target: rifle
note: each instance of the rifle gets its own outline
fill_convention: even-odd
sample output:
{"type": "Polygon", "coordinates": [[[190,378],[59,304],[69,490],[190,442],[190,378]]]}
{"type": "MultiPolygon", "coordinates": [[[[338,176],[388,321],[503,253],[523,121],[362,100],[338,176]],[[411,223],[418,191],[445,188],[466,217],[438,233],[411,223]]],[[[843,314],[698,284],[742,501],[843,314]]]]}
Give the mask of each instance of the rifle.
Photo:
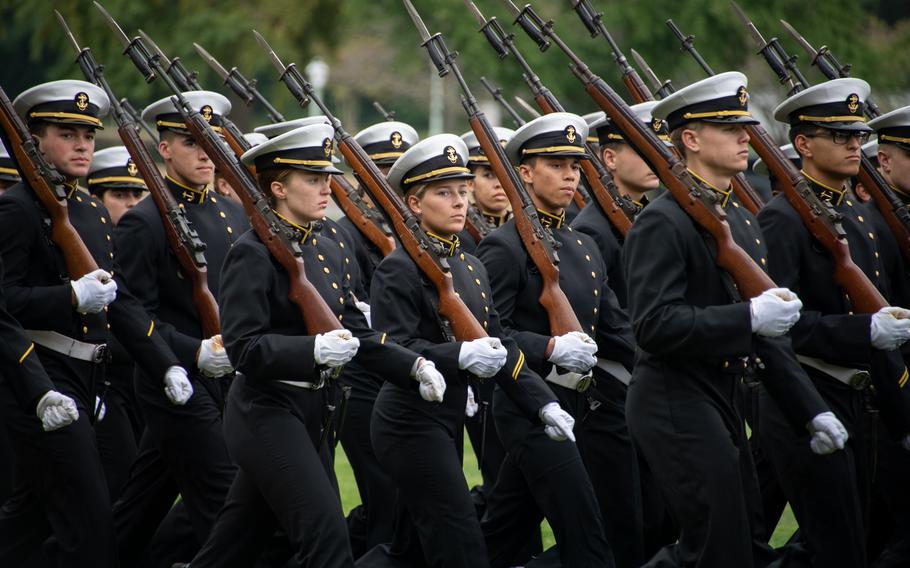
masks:
{"type": "MultiPolygon", "coordinates": [[[[858,177],[860,181],[868,190],[889,228],[897,241],[905,261],[910,262],[910,213],[868,157],[861,151],[861,165],[858,177]]],[[[781,19],[782,24],[797,40],[812,57],[813,61],[829,80],[849,76],[850,65],[841,65],[825,45],[818,52],[789,24],[781,19]]],[[[867,99],[865,103],[865,115],[871,119],[882,115],[877,105],[867,99]]]]}
{"type": "MultiPolygon", "coordinates": [[[[396,247],[385,221],[379,213],[368,206],[360,195],[343,176],[330,176],[330,188],[338,205],[359,231],[386,256],[396,247]]],[[[221,76],[225,79],[225,83],[244,101],[257,101],[264,105],[272,123],[284,122],[284,118],[255,87],[255,81],[249,81],[234,68],[229,72],[209,53],[198,44],[194,43],[194,47],[201,56],[221,76]]],[[[242,137],[231,146],[249,149],[249,143],[242,137]]],[[[251,165],[246,167],[254,174],[254,169],[251,165]]]]}
{"type": "MultiPolygon", "coordinates": [[[[162,76],[168,76],[181,92],[204,90],[197,79],[198,75],[196,71],[189,72],[179,57],[169,59],[160,48],[141,28],[138,32],[140,36],[140,41],[144,40],[145,44],[151,47],[158,64],[158,74],[162,76]]],[[[227,117],[222,117],[222,128],[225,140],[238,158],[252,146],[244,138],[241,130],[227,117]]]]}
{"type": "Polygon", "coordinates": [[[147,67],[156,71],[174,95],[173,99],[192,136],[219,169],[227,180],[237,191],[254,231],[275,259],[288,274],[290,286],[288,296],[299,308],[308,333],[312,335],[342,328],[341,324],[312,283],[307,279],[299,241],[298,231],[281,222],[269,205],[267,199],[248,170],[241,165],[234,154],[198,111],[192,108],[182,91],[162,67],[158,57],[152,56],[140,38],[129,39],[120,27],[96,0],[95,5],[105,18],[125,49],[125,53],[140,70],[147,67]]]}
{"type": "Polygon", "coordinates": [[[527,123],[508,102],[503,95],[501,88],[493,86],[485,77],[481,76],[480,80],[483,85],[497,102],[504,108],[511,118],[516,127],[519,127],[527,123]]]}
{"type": "Polygon", "coordinates": [[[513,166],[508,160],[495,132],[480,109],[455,61],[456,54],[448,50],[441,33],[431,35],[410,0],[404,0],[404,4],[422,39],[422,47],[426,48],[431,61],[442,78],[451,72],[462,90],[461,101],[468,115],[470,124],[484,153],[489,160],[490,167],[499,179],[511,202],[517,231],[528,254],[541,276],[542,284],[540,303],[547,313],[551,334],[561,335],[571,331],[583,331],[573,309],[559,283],[559,261],[556,251],[556,240],[541,225],[537,214],[536,207],[513,166]]]}
{"type": "MultiPolygon", "coordinates": [[[[627,234],[638,209],[629,199],[621,196],[610,174],[603,165],[597,152],[586,141],[586,148],[591,157],[591,160],[582,160],[581,166],[584,179],[590,189],[590,194],[615,229],[622,235],[627,234]]],[[[548,88],[546,88],[514,44],[514,36],[505,32],[494,16],[487,20],[471,0],[464,0],[480,24],[480,30],[501,59],[511,54],[523,70],[523,76],[539,107],[544,113],[561,112],[565,109],[548,88]]]]}
{"type": "Polygon", "coordinates": [[[254,30],[256,39],[280,74],[279,79],[288,89],[303,109],[312,100],[321,110],[335,130],[335,139],[339,149],[369,192],[386,213],[391,221],[402,246],[425,276],[432,282],[438,293],[438,312],[451,329],[451,333],[457,340],[467,341],[487,336],[483,328],[454,290],[452,275],[446,258],[436,253],[439,249],[420,227],[420,221],[410,210],[399,195],[390,187],[386,178],[363,149],[343,127],[341,123],[330,111],[293,63],[285,65],[261,35],[254,30]]]}
{"type": "Polygon", "coordinates": [[[149,127],[141,118],[141,114],[134,108],[127,98],[123,97],[119,101],[121,109],[127,114],[130,120],[134,123],[137,128],[141,128],[150,138],[156,145],[159,140],[156,132],[149,127]]]}
{"type": "Polygon", "coordinates": [[[638,120],[637,116],[613,89],[601,78],[593,73],[582,60],[575,55],[553,30],[554,24],[551,20],[544,23],[528,4],[521,10],[507,0],[507,5],[516,16],[515,22],[525,30],[532,29],[531,38],[539,36],[548,44],[550,39],[570,58],[572,71],[584,86],[587,93],[610,118],[623,133],[624,137],[645,159],[686,213],[716,241],[718,266],[729,273],[744,298],[752,298],[775,286],[774,282],[734,240],[725,216],[714,193],[698,184],[688,171],[684,162],[661,141],[653,131],[638,120]]]}
{"type": "Polygon", "coordinates": [[[532,119],[542,116],[540,112],[537,110],[524,99],[516,94],[514,98],[517,103],[527,112],[532,116],[532,119]]]}
{"type": "Polygon", "coordinates": [[[104,75],[102,66],[97,63],[88,47],[81,47],[59,12],[55,11],[56,16],[71,44],[77,52],[76,61],[87,80],[102,88],[110,99],[112,114],[118,125],[118,134],[146,182],[161,218],[167,240],[183,271],[191,280],[193,302],[198,312],[204,337],[211,337],[220,333],[220,320],[218,306],[207,284],[207,266],[204,254],[205,246],[187,220],[184,210],[180,208],[165,183],[148,150],[141,140],[135,120],[118,101],[104,75]]]}
{"type": "MultiPolygon", "coordinates": [[[[609,44],[614,60],[619,67],[622,74],[622,79],[635,102],[640,103],[653,100],[653,97],[644,84],[637,72],[628,62],[618,44],[606,28],[603,22],[603,13],[596,13],[589,0],[571,0],[577,13],[592,37],[602,36],[609,44]]],[[[750,185],[742,173],[738,173],[731,180],[731,186],[743,205],[755,216],[763,205],[763,201],[756,191],[750,185]]]]}
{"type": "MultiPolygon", "coordinates": [[[[832,207],[817,196],[790,160],[785,157],[768,133],[758,125],[747,126],[752,146],[761,157],[776,180],[778,189],[783,192],[789,203],[799,215],[810,234],[828,251],[835,263],[834,279],[849,297],[855,310],[868,313],[876,312],[889,304],[864,273],[852,260],[846,235],[841,225],[841,216],[832,207]]],[[[737,8],[738,13],[743,17],[755,40],[762,47],[760,51],[783,84],[790,82],[795,93],[803,89],[799,76],[788,70],[784,60],[791,58],[780,55],[781,49],[772,47],[775,42],[766,42],[752,22],[737,8]]],[[[689,41],[684,43],[684,49],[691,53],[696,52],[690,36],[689,41]]],[[[683,40],[683,35],[676,26],[668,22],[677,37],[683,40]]],[[[708,74],[714,74],[702,58],[697,59],[708,74]]]]}
{"type": "Polygon", "coordinates": [[[69,278],[74,281],[97,269],[98,265],[68,217],[67,192],[64,186],[66,180],[44,156],[22,120],[17,114],[5,91],[0,86],[0,124],[3,140],[23,179],[32,189],[35,195],[47,211],[51,221],[51,240],[62,252],[69,278]]]}
{"type": "Polygon", "coordinates": [[[376,110],[384,117],[386,121],[390,121],[390,122],[395,120],[395,111],[388,111],[377,101],[373,101],[373,105],[376,110]]]}
{"type": "Polygon", "coordinates": [[[249,107],[254,100],[264,107],[270,119],[274,123],[285,122],[285,117],[256,89],[256,79],[250,80],[243,76],[236,67],[232,67],[230,71],[226,70],[215,58],[200,45],[194,41],[193,45],[197,52],[224,81],[227,86],[249,107]]]}
{"type": "Polygon", "coordinates": [[[630,49],[633,59],[651,83],[654,90],[655,99],[662,99],[676,91],[670,79],[668,79],[662,82],[643,58],[635,49],[630,49]]]}

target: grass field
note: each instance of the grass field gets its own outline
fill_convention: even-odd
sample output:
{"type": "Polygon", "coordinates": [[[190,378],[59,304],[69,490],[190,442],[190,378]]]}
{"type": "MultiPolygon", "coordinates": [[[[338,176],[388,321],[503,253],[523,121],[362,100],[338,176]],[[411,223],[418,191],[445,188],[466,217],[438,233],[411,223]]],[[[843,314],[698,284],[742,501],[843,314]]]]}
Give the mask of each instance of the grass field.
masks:
{"type": "MultiPolygon", "coordinates": [[[[347,458],[339,444],[337,448],[335,467],[341,494],[343,508],[346,513],[359,504],[360,500],[353,474],[347,458]]],[[[464,446],[465,450],[464,470],[468,488],[481,483],[481,476],[473,450],[469,441],[465,438],[464,446]]],[[[772,539],[772,545],[778,547],[784,544],[796,529],[796,523],[788,505],[772,539]]],[[[552,545],[554,541],[552,532],[548,524],[544,521],[542,528],[544,547],[552,545]]]]}

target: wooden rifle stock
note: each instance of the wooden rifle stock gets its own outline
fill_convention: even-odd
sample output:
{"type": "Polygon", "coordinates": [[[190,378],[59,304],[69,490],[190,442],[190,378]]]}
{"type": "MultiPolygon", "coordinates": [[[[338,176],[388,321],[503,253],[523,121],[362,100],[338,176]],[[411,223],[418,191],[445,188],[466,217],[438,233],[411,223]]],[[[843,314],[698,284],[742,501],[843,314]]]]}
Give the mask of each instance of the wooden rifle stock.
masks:
{"type": "Polygon", "coordinates": [[[491,228],[483,217],[473,205],[468,204],[466,212],[465,228],[475,241],[479,243],[481,240],[491,232],[491,228]]]}
{"type": "Polygon", "coordinates": [[[419,221],[406,208],[405,204],[389,185],[376,166],[359,145],[347,134],[339,136],[338,147],[345,159],[351,166],[374,200],[388,215],[403,247],[424,275],[433,283],[438,295],[438,312],[448,323],[455,338],[460,341],[467,341],[488,336],[486,332],[455,291],[452,276],[446,261],[431,252],[427,237],[419,226],[419,221]]]}
{"type": "Polygon", "coordinates": [[[71,280],[76,280],[89,273],[98,269],[98,265],[78,233],[69,221],[64,179],[54,167],[46,161],[21,119],[16,113],[12,103],[0,86],[0,121],[3,131],[8,142],[7,146],[24,180],[30,187],[46,210],[52,222],[51,239],[62,252],[68,275],[71,280]]]}
{"type": "Polygon", "coordinates": [[[351,196],[356,190],[341,176],[331,176],[330,184],[332,192],[342,210],[360,232],[385,256],[391,253],[396,247],[395,240],[381,229],[377,223],[367,217],[360,205],[353,200],[351,196]]]}
{"type": "MultiPolygon", "coordinates": [[[[601,159],[593,151],[591,145],[586,143],[587,149],[592,158],[588,160],[580,160],[580,165],[585,178],[591,189],[591,195],[614,228],[624,237],[631,228],[632,222],[622,207],[622,196],[620,196],[616,187],[608,188],[594,161],[601,159]]],[[[547,114],[558,112],[561,108],[541,92],[535,96],[535,101],[543,112],[547,114]]],[[[609,175],[605,170],[604,175],[609,175]]]]}

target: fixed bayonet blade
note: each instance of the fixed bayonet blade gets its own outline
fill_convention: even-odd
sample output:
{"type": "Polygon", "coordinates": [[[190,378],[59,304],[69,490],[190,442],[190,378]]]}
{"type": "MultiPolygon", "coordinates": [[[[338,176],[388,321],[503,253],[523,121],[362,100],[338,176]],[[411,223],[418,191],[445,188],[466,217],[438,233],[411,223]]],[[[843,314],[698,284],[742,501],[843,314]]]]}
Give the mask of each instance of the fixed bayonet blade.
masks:
{"type": "Polygon", "coordinates": [[[278,70],[280,74],[284,74],[286,70],[285,66],[277,55],[262,35],[258,31],[254,30],[253,31],[257,41],[266,52],[272,62],[278,70]]]}
{"type": "Polygon", "coordinates": [[[510,0],[504,0],[504,2],[508,8],[509,8],[513,15],[517,17],[521,14],[521,9],[520,9],[510,0]]]}
{"type": "Polygon", "coordinates": [[[409,15],[417,28],[423,42],[425,42],[430,39],[431,35],[426,26],[414,7],[410,0],[403,0],[404,4],[409,15]]]}
{"type": "Polygon", "coordinates": [[[119,25],[99,2],[95,1],[94,3],[95,7],[99,10],[108,23],[120,42],[126,47],[130,46],[131,41],[119,25]]]}
{"type": "Polygon", "coordinates": [[[151,48],[155,55],[157,55],[165,68],[170,67],[171,61],[164,53],[158,45],[141,29],[138,30],[139,35],[147,45],[151,48]]]}
{"type": "Polygon", "coordinates": [[[525,110],[535,118],[537,118],[541,116],[540,112],[531,105],[526,101],[519,96],[514,96],[514,97],[518,104],[525,110]]]}
{"type": "Polygon", "coordinates": [[[796,29],[783,19],[779,20],[783,26],[809,55],[813,60],[818,57],[818,52],[796,29]]]}
{"type": "Polygon", "coordinates": [[[651,83],[654,89],[656,90],[661,88],[662,84],[660,80],[639,53],[634,48],[630,50],[632,57],[636,64],[642,71],[651,83]]]}
{"type": "Polygon", "coordinates": [[[731,5],[738,16],[747,28],[760,48],[766,46],[766,41],[756,27],[742,9],[738,5],[737,3],[731,1],[731,5]]]}
{"type": "Polygon", "coordinates": [[[474,15],[480,25],[483,26],[486,24],[486,20],[482,13],[473,1],[469,0],[463,0],[465,4],[470,10],[474,15]]]}
{"type": "Polygon", "coordinates": [[[81,53],[82,49],[67,24],[60,12],[55,10],[54,12],[59,22],[64,29],[65,34],[70,41],[77,53],[81,53]]]}
{"type": "Polygon", "coordinates": [[[218,75],[224,80],[228,80],[230,74],[210,53],[197,43],[194,42],[193,45],[197,52],[206,63],[215,70],[218,75]]]}

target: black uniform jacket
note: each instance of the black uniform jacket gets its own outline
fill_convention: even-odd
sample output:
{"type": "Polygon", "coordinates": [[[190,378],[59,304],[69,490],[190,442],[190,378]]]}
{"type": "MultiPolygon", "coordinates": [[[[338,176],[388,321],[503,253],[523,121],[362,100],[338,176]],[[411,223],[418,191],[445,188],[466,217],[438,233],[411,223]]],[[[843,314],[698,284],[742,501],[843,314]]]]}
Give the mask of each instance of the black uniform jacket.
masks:
{"type": "MultiPolygon", "coordinates": [[[[448,382],[443,404],[425,402],[413,393],[385,387],[389,396],[400,400],[400,406],[445,426],[460,425],[464,417],[466,387],[470,374],[459,369],[458,361],[462,342],[447,340],[443,333],[437,309],[438,292],[403,249],[396,249],[379,266],[374,274],[372,289],[372,314],[377,328],[387,330],[392,338],[434,362],[448,382]]],[[[476,257],[464,252],[452,241],[446,241],[452,256],[444,257],[450,267],[455,291],[491,337],[500,337],[508,352],[507,362],[493,378],[484,380],[495,380],[523,412],[536,421],[539,410],[546,404],[558,400],[539,376],[528,368],[526,357],[514,340],[504,335],[484,266],[476,257]]]]}
{"type": "MultiPolygon", "coordinates": [[[[851,305],[844,291],[834,280],[835,265],[831,256],[809,233],[798,214],[782,194],[772,199],[759,213],[758,218],[768,238],[770,273],[778,284],[789,288],[798,294],[804,305],[800,320],[791,331],[794,349],[799,354],[822,359],[846,367],[869,368],[873,353],[870,334],[871,314],[853,314],[851,305]]],[[[823,199],[828,200],[843,217],[842,226],[846,234],[852,259],[887,300],[895,296],[907,298],[906,278],[897,267],[901,262],[894,247],[889,246],[890,235],[884,234],[884,222],[873,206],[861,203],[849,192],[834,190],[807,179],[811,188],[823,199]]],[[[893,434],[900,435],[910,431],[910,409],[907,405],[910,388],[905,393],[899,384],[904,366],[896,361],[897,373],[872,373],[883,418],[898,430],[893,434]]],[[[809,376],[828,380],[820,371],[808,367],[809,376]]]]}
{"type": "MultiPolygon", "coordinates": [[[[138,204],[122,217],[115,231],[116,258],[124,279],[155,322],[156,327],[191,374],[196,368],[196,356],[202,337],[201,323],[192,300],[192,285],[188,275],[184,274],[168,243],[159,213],[152,199],[148,198],[138,204]]],[[[241,206],[208,190],[200,192],[180,185],[166,177],[168,187],[184,210],[190,223],[206,246],[204,254],[207,262],[208,286],[220,306],[219,280],[224,260],[232,243],[249,228],[249,223],[241,206]]]]}
{"type": "MultiPolygon", "coordinates": [[[[606,268],[596,244],[590,236],[575,230],[565,224],[565,219],[539,212],[542,221],[560,245],[557,251],[560,271],[559,282],[585,332],[598,343],[598,357],[618,362],[631,371],[634,357],[634,341],[627,314],[619,305],[614,293],[607,283],[606,268]]],[[[542,278],[526,251],[515,226],[515,221],[511,220],[485,238],[478,249],[478,256],[489,271],[495,304],[507,333],[514,337],[525,354],[532,370],[545,377],[554,366],[545,359],[546,347],[552,334],[546,312],[539,302],[542,286],[542,278]]],[[[594,377],[608,374],[595,366],[594,377]]]]}
{"type": "Polygon", "coordinates": [[[625,308],[628,301],[628,291],[622,261],[622,249],[624,238],[612,225],[598,204],[589,202],[581,211],[572,222],[572,226],[575,230],[589,235],[595,242],[602,255],[606,267],[608,282],[615,294],[620,305],[625,308]]]}
{"type": "MultiPolygon", "coordinates": [[[[66,265],[61,252],[50,240],[51,227],[48,215],[26,183],[19,183],[9,189],[0,199],[0,254],[5,268],[4,289],[11,314],[27,329],[55,331],[73,339],[90,343],[108,342],[110,330],[114,332],[136,362],[148,371],[150,376],[161,379],[168,367],[177,363],[176,357],[157,334],[148,316],[132,295],[113,259],[112,226],[109,214],[99,200],[75,188],[70,190],[67,200],[69,220],[79,234],[100,268],[114,274],[118,285],[117,299],[99,314],[78,314],[72,303],[72,288],[67,277],[66,265]]],[[[43,361],[53,359],[72,370],[72,379],[84,373],[84,363],[37,346],[43,361]]]]}
{"type": "MultiPolygon", "coordinates": [[[[42,395],[55,387],[40,363],[33,344],[19,324],[8,312],[4,293],[0,289],[0,381],[7,383],[22,407],[30,411],[42,395]]],[[[2,262],[0,262],[0,281],[2,281],[3,271],[2,262]]]]}
{"type": "MultiPolygon", "coordinates": [[[[314,359],[315,335],[307,330],[299,307],[287,297],[290,288],[288,276],[253,231],[248,231],[233,246],[227,256],[221,276],[222,304],[222,333],[228,354],[236,369],[247,377],[247,384],[271,385],[286,390],[286,386],[274,381],[283,380],[315,382],[320,374],[314,359]]],[[[419,384],[408,376],[418,355],[386,339],[386,335],[369,328],[363,315],[356,306],[346,274],[343,249],[333,240],[322,234],[322,225],[316,222],[311,230],[302,230],[300,234],[306,277],[338,318],[341,324],[359,338],[360,346],[355,358],[361,365],[382,369],[388,380],[416,390],[419,384]]]]}
{"type": "MultiPolygon", "coordinates": [[[[744,368],[742,357],[757,353],[767,366],[761,379],[796,431],[805,435],[807,421],[827,408],[796,359],[788,336],[769,338],[756,336],[751,331],[750,305],[747,301],[734,303],[721,271],[715,263],[716,247],[714,240],[701,231],[669,193],[656,199],[639,215],[626,239],[623,256],[630,291],[629,310],[639,348],[638,358],[632,380],[665,385],[668,393],[677,398],[708,398],[724,415],[731,412],[736,383],[744,368]]],[[[735,242],[763,269],[767,271],[768,257],[767,246],[757,221],[731,192],[723,195],[723,207],[735,242]]],[[[728,419],[740,421],[734,413],[728,419]]]]}

